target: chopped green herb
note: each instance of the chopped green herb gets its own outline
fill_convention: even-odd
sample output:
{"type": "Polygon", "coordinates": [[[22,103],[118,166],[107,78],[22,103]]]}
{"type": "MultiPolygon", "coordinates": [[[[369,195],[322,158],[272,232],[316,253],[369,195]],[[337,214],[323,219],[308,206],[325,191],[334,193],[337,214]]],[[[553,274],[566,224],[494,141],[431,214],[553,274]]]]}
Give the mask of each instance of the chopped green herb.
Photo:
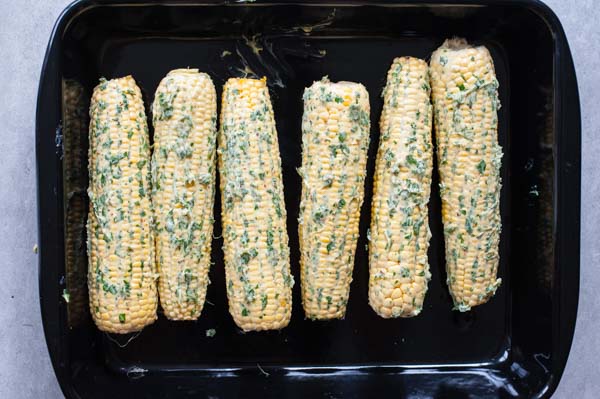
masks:
{"type": "Polygon", "coordinates": [[[250,253],[246,252],[243,252],[240,256],[244,264],[248,264],[251,258],[251,257],[250,253]]]}
{"type": "Polygon", "coordinates": [[[214,329],[207,329],[206,332],[206,337],[212,338],[213,337],[216,335],[216,330],[214,329]]]}
{"type": "Polygon", "coordinates": [[[331,241],[327,244],[326,249],[329,254],[330,252],[334,247],[335,245],[333,241],[331,241]]]}
{"type": "Polygon", "coordinates": [[[485,172],[486,168],[486,164],[485,160],[482,159],[477,165],[477,169],[481,175],[482,174],[485,172]]]}
{"type": "Polygon", "coordinates": [[[108,80],[104,77],[100,77],[99,81],[100,83],[100,90],[102,91],[106,89],[108,84],[108,80]]]}

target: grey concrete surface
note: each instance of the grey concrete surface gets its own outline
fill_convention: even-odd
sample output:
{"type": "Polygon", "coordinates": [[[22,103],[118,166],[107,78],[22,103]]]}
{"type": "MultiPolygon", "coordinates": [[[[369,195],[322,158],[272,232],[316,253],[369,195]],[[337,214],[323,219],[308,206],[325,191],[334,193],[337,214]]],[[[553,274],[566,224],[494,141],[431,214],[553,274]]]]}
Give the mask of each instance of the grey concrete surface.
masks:
{"type": "MultiPolygon", "coordinates": [[[[34,127],[35,105],[38,81],[46,45],[54,22],[69,0],[21,1],[0,0],[0,148],[3,155],[0,165],[0,273],[0,398],[57,398],[62,397],[49,360],[42,331],[38,300],[37,257],[32,250],[37,238],[34,143],[34,127]]],[[[555,397],[593,399],[600,397],[600,296],[600,273],[598,268],[600,249],[595,248],[600,238],[600,205],[594,201],[600,198],[600,135],[600,111],[600,9],[596,0],[547,0],[564,25],[574,57],[578,77],[582,107],[583,136],[581,262],[581,286],[579,312],[574,342],[566,370],[555,397]]]]}

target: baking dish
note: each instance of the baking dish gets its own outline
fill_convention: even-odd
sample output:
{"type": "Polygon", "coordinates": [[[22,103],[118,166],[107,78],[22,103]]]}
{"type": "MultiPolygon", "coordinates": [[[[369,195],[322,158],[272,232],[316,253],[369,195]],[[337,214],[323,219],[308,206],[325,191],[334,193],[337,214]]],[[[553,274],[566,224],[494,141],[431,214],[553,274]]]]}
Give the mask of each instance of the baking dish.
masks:
{"type": "MultiPolygon", "coordinates": [[[[580,155],[580,108],[573,62],[561,24],[549,8],[537,1],[322,2],[286,3],[263,1],[251,2],[81,1],[71,4],[58,19],[50,40],[40,80],[36,121],[40,260],[40,301],[45,334],[55,372],[65,395],[70,398],[137,397],[366,397],[378,395],[400,397],[547,397],[555,390],[567,360],[576,320],[579,276],[580,155]],[[89,318],[85,288],[85,240],[87,136],[87,107],[91,90],[101,75],[110,78],[132,74],[144,92],[147,108],[160,79],[171,69],[190,66],[211,74],[218,92],[227,77],[251,74],[267,77],[273,101],[281,150],[293,274],[299,277],[297,220],[301,179],[294,170],[300,164],[302,89],[323,76],[364,83],[371,95],[371,138],[365,202],[348,309],[345,320],[324,323],[304,320],[298,284],[294,287],[293,317],[289,327],[277,332],[241,334],[227,313],[221,239],[214,240],[209,303],[198,322],[169,322],[163,317],[135,337],[114,337],[98,332],[89,318]],[[383,320],[377,317],[367,304],[368,263],[365,249],[372,179],[385,74],[394,56],[411,55],[427,59],[446,37],[461,36],[491,49],[500,85],[499,139],[505,153],[503,168],[501,262],[499,273],[504,282],[491,302],[465,314],[453,311],[445,280],[439,192],[435,173],[430,206],[432,237],[429,257],[433,276],[422,314],[414,319],[383,320]],[[206,337],[207,329],[216,329],[215,337],[206,337]]],[[[220,208],[216,206],[215,236],[220,236],[220,208]]]]}

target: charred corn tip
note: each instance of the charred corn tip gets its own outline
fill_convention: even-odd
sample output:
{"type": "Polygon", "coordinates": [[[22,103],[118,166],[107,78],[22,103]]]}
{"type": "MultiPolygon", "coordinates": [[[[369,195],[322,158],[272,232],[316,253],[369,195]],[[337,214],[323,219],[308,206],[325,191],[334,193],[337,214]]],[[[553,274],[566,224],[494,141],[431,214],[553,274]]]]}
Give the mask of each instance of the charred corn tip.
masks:
{"type": "Polygon", "coordinates": [[[160,302],[166,317],[172,320],[194,320],[200,316],[204,303],[207,289],[213,226],[212,219],[215,186],[216,116],[216,92],[210,76],[195,69],[176,69],[168,73],[157,89],[153,105],[154,115],[154,151],[152,159],[153,203],[155,212],[156,254],[160,277],[159,282],[160,302]]]}
{"type": "Polygon", "coordinates": [[[370,268],[369,291],[369,304],[383,318],[416,316],[421,311],[430,276],[427,252],[431,235],[429,230],[428,213],[433,157],[433,148],[431,140],[432,109],[429,99],[429,76],[427,62],[407,56],[394,59],[387,76],[387,83],[384,90],[384,104],[380,122],[380,139],[376,162],[369,243],[369,262],[370,268]]]}
{"type": "Polygon", "coordinates": [[[127,333],[140,330],[156,320],[157,297],[156,276],[154,257],[154,239],[150,224],[151,213],[149,175],[150,156],[146,118],[140,90],[131,75],[123,78],[101,81],[94,91],[90,106],[89,153],[89,184],[88,193],[90,202],[87,226],[88,234],[88,282],[90,310],[96,324],[100,330],[115,333],[127,333]]]}
{"type": "Polygon", "coordinates": [[[236,324],[245,331],[280,329],[288,325],[291,315],[292,295],[291,291],[294,281],[290,271],[288,239],[282,177],[277,134],[272,107],[265,79],[234,78],[227,81],[223,91],[221,117],[221,129],[219,135],[219,164],[226,279],[226,285],[230,312],[236,324]]]}
{"type": "Polygon", "coordinates": [[[299,230],[301,261],[302,299],[306,317],[313,319],[344,318],[349,293],[358,233],[359,214],[363,199],[367,152],[369,141],[370,120],[369,96],[363,85],[351,82],[332,83],[326,77],[304,90],[304,113],[302,123],[302,165],[299,172],[303,179],[299,221],[299,230]]]}
{"type": "Polygon", "coordinates": [[[451,39],[433,53],[430,66],[440,178],[440,191],[442,199],[442,215],[446,246],[446,266],[448,277],[448,285],[455,304],[455,309],[466,311],[472,307],[487,302],[502,281],[496,277],[499,261],[499,242],[501,227],[500,213],[501,167],[502,149],[498,143],[497,131],[499,102],[498,97],[498,83],[489,51],[484,46],[474,47],[462,39],[451,39]]]}

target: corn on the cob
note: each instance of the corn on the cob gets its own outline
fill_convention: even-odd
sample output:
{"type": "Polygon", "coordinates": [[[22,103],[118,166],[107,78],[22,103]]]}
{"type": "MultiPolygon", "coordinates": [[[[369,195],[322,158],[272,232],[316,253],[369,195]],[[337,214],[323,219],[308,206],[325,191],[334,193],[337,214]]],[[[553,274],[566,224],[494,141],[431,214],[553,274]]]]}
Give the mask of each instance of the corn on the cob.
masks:
{"type": "Polygon", "coordinates": [[[210,265],[210,254],[212,239],[215,178],[216,122],[216,92],[210,76],[195,69],[179,69],[171,71],[161,82],[156,92],[153,107],[154,139],[154,152],[152,158],[153,203],[155,224],[157,268],[159,272],[159,295],[162,308],[166,317],[172,320],[194,320],[200,316],[205,299],[210,265]]]}
{"type": "Polygon", "coordinates": [[[85,252],[86,206],[86,193],[87,179],[85,173],[85,163],[86,157],[85,140],[89,123],[87,115],[89,100],[82,85],[77,81],[65,78],[62,82],[63,104],[63,176],[63,187],[66,207],[64,224],[65,228],[65,266],[66,288],[63,296],[67,304],[68,327],[77,327],[87,317],[87,269],[85,252]]]}
{"type": "Polygon", "coordinates": [[[223,90],[218,154],[222,205],[222,218],[227,292],[230,312],[236,324],[245,331],[254,330],[280,329],[288,325],[291,315],[293,277],[290,272],[289,251],[280,156],[273,111],[265,78],[261,80],[232,78],[228,80],[223,90]]]}
{"type": "Polygon", "coordinates": [[[387,83],[383,93],[384,104],[380,122],[380,139],[374,179],[369,250],[370,277],[369,282],[369,303],[376,313],[385,318],[396,317],[410,317],[420,314],[430,276],[427,254],[431,235],[428,222],[428,206],[430,191],[433,156],[431,137],[432,109],[429,99],[430,91],[428,67],[425,61],[410,57],[395,58],[387,76],[387,83]]]}
{"type": "Polygon", "coordinates": [[[446,252],[447,281],[456,309],[466,312],[472,307],[486,302],[495,292],[502,280],[496,278],[499,259],[499,241],[501,226],[499,207],[501,184],[500,172],[502,153],[497,137],[498,84],[491,55],[485,47],[472,47],[460,38],[447,41],[432,54],[430,67],[436,135],[446,252]]]}
{"type": "Polygon", "coordinates": [[[348,300],[358,234],[360,210],[363,201],[367,154],[370,136],[369,101],[368,91],[361,84],[346,82],[332,83],[325,77],[304,91],[304,113],[302,123],[302,165],[299,171],[303,181],[299,220],[299,234],[301,258],[302,298],[306,317],[313,319],[344,318],[348,300]]]}
{"type": "Polygon", "coordinates": [[[90,107],[89,162],[89,187],[90,209],[88,219],[88,282],[91,314],[99,330],[115,333],[127,333],[139,330],[156,320],[157,293],[154,257],[154,239],[151,227],[150,178],[150,154],[147,124],[141,93],[132,76],[107,81],[102,79],[94,91],[90,107]]]}

